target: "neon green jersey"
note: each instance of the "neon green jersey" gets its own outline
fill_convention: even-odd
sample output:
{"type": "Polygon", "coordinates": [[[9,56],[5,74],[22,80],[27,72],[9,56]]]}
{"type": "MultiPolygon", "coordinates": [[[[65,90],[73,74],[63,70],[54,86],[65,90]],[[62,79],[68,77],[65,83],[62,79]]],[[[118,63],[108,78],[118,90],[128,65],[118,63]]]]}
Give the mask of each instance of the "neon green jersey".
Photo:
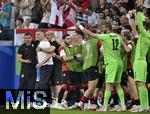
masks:
{"type": "Polygon", "coordinates": [[[139,12],[138,12],[136,17],[139,31],[140,31],[140,35],[136,46],[135,56],[135,60],[146,60],[146,55],[149,49],[150,43],[150,33],[145,30],[143,25],[144,17],[143,13],[139,12]]]}
{"type": "Polygon", "coordinates": [[[147,56],[147,62],[150,63],[150,46],[149,49],[147,56]]]}
{"type": "Polygon", "coordinates": [[[122,61],[121,51],[122,43],[123,42],[121,37],[117,34],[113,33],[109,33],[111,34],[98,34],[98,39],[101,40],[102,40],[103,44],[104,54],[104,58],[105,64],[118,61],[122,61]]]}

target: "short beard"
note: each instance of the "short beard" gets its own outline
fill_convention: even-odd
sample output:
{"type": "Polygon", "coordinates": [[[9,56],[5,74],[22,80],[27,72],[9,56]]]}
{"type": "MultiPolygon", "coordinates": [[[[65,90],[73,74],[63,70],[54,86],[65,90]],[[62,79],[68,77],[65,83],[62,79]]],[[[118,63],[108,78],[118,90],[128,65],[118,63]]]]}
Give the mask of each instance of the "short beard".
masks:
{"type": "Polygon", "coordinates": [[[28,46],[32,45],[31,44],[31,42],[27,41],[24,43],[28,46]]]}

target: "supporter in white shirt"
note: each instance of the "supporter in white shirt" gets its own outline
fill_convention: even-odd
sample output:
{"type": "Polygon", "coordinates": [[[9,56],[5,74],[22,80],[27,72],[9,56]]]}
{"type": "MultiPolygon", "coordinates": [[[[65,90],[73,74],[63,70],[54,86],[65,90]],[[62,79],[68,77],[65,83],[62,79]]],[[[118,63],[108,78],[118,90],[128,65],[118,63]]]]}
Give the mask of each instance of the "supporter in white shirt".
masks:
{"type": "Polygon", "coordinates": [[[70,1],[66,0],[50,0],[51,8],[51,14],[50,18],[49,23],[51,26],[51,28],[59,28],[63,27],[64,23],[63,17],[65,6],[65,5],[69,5],[72,3],[70,1]]]}
{"type": "Polygon", "coordinates": [[[144,7],[149,8],[150,8],[150,0],[145,0],[144,3],[144,7]]]}
{"type": "Polygon", "coordinates": [[[24,29],[28,29],[30,25],[31,21],[31,17],[26,16],[25,15],[23,19],[24,21],[23,25],[24,29]]]}
{"type": "Polygon", "coordinates": [[[88,25],[90,25],[92,27],[96,26],[98,23],[99,17],[100,19],[99,15],[94,12],[90,11],[89,12],[88,21],[88,25]]]}
{"type": "MultiPolygon", "coordinates": [[[[70,5],[70,2],[66,0],[50,0],[51,8],[51,14],[49,22],[50,26],[50,28],[62,28],[64,24],[64,22],[63,17],[65,4],[70,5]]],[[[55,31],[55,36],[61,39],[62,39],[63,35],[63,32],[61,31],[57,31],[56,33],[55,31]]]]}
{"type": "Polygon", "coordinates": [[[41,21],[40,26],[39,24],[38,28],[49,28],[49,26],[48,26],[51,13],[51,6],[48,2],[45,7],[45,12],[41,21]]]}
{"type": "Polygon", "coordinates": [[[61,0],[50,0],[51,8],[51,14],[49,22],[53,27],[53,25],[56,26],[62,27],[64,22],[63,21],[63,16],[64,4],[59,1],[61,0]]]}
{"type": "Polygon", "coordinates": [[[33,8],[32,0],[20,0],[22,1],[18,3],[17,6],[19,9],[19,17],[22,17],[24,20],[24,17],[29,16],[27,17],[31,17],[32,12],[31,11],[32,6],[33,8]]]}
{"type": "Polygon", "coordinates": [[[46,6],[46,10],[41,21],[41,23],[48,23],[50,18],[51,11],[50,8],[51,8],[50,4],[47,4],[46,6]]]}

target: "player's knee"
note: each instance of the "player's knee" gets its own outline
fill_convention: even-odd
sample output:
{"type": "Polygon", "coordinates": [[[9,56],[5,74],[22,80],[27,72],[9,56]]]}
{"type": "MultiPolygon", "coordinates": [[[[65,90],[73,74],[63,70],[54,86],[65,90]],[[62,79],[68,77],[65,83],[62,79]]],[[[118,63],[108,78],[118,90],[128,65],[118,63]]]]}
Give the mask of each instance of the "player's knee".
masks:
{"type": "Polygon", "coordinates": [[[115,84],[115,86],[117,90],[121,88],[121,85],[119,84],[115,84]]]}
{"type": "Polygon", "coordinates": [[[109,90],[112,88],[112,84],[108,83],[106,83],[105,88],[109,90]]]}

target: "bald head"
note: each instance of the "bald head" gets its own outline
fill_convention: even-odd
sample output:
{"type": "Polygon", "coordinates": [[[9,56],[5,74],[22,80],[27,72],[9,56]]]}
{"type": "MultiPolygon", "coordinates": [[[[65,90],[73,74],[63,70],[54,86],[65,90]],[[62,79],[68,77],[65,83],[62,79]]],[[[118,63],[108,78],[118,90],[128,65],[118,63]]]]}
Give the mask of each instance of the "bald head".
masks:
{"type": "Polygon", "coordinates": [[[47,39],[50,40],[54,37],[54,33],[52,31],[48,30],[45,34],[46,34],[47,39]]]}
{"type": "Polygon", "coordinates": [[[72,36],[72,41],[74,45],[81,45],[83,40],[83,36],[81,34],[77,33],[72,36]]]}

